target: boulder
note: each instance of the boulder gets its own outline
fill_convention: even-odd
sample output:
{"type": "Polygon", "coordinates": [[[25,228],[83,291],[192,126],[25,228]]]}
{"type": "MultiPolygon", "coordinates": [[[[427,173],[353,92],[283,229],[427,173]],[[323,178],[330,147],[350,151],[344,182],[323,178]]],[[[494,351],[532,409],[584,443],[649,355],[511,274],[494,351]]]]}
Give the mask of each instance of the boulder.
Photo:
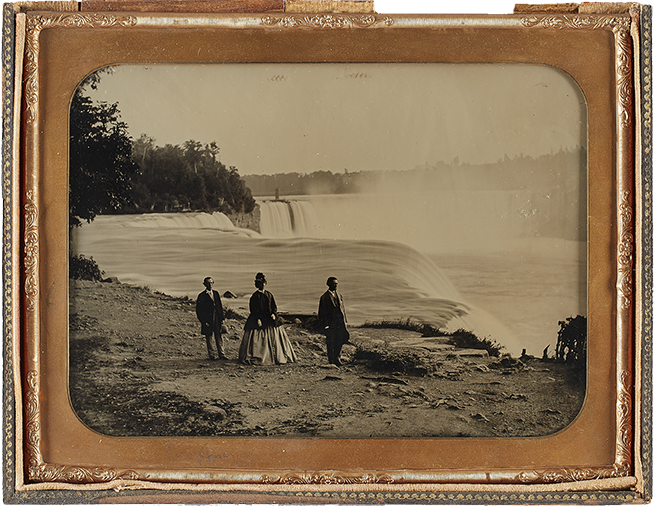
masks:
{"type": "Polygon", "coordinates": [[[227,416],[227,412],[223,409],[219,407],[211,405],[205,405],[204,407],[204,411],[220,420],[224,420],[227,416]]]}

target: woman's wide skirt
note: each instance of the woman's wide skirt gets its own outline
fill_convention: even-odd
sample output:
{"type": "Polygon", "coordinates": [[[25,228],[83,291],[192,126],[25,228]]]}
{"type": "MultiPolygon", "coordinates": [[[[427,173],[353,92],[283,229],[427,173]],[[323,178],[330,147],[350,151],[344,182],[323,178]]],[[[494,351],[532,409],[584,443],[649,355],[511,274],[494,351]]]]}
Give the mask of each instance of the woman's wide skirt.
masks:
{"type": "Polygon", "coordinates": [[[274,365],[295,362],[297,358],[287,334],[283,327],[268,327],[260,329],[246,330],[241,342],[239,352],[239,362],[258,365],[274,365]]]}

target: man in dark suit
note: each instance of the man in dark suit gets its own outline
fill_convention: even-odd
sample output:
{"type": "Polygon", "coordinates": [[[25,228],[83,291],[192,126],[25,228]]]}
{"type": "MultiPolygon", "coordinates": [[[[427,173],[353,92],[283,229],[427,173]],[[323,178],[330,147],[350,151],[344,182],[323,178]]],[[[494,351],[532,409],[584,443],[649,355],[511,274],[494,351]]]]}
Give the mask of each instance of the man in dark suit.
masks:
{"type": "Polygon", "coordinates": [[[337,291],[338,281],[336,277],[329,277],[327,281],[328,290],[321,296],[319,304],[318,318],[326,336],[327,351],[329,363],[341,366],[340,355],[342,346],[349,341],[349,333],[346,327],[347,318],[343,301],[341,294],[337,291]]]}
{"type": "Polygon", "coordinates": [[[196,313],[201,325],[201,332],[206,338],[208,352],[210,360],[226,360],[223,340],[221,330],[224,317],[223,309],[219,293],[213,289],[214,281],[211,277],[206,277],[203,282],[206,289],[198,295],[196,303],[196,313]]]}

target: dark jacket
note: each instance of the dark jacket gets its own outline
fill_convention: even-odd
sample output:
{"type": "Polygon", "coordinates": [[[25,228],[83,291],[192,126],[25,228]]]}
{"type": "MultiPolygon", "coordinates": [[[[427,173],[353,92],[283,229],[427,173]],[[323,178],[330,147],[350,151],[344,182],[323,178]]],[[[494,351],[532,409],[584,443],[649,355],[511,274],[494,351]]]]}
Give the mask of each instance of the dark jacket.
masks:
{"type": "Polygon", "coordinates": [[[276,321],[273,316],[277,317],[277,306],[273,294],[267,290],[261,291],[257,290],[251,295],[249,303],[250,314],[245,325],[245,331],[259,328],[272,327],[276,325],[276,321]],[[259,320],[261,323],[261,327],[257,324],[259,320]]]}
{"type": "Polygon", "coordinates": [[[347,321],[344,303],[341,295],[338,291],[334,292],[328,290],[320,297],[318,316],[320,323],[323,326],[344,325],[347,321]]]}
{"type": "Polygon", "coordinates": [[[344,305],[342,297],[338,291],[334,292],[328,290],[320,297],[318,316],[320,325],[327,339],[328,355],[331,353],[329,349],[336,346],[335,357],[337,358],[342,344],[349,342],[350,336],[346,326],[347,319],[344,305]]]}
{"type": "Polygon", "coordinates": [[[198,295],[196,303],[196,314],[201,324],[201,333],[204,335],[211,335],[214,331],[215,328],[219,328],[224,318],[224,313],[219,293],[213,290],[213,301],[206,290],[198,295]]]}

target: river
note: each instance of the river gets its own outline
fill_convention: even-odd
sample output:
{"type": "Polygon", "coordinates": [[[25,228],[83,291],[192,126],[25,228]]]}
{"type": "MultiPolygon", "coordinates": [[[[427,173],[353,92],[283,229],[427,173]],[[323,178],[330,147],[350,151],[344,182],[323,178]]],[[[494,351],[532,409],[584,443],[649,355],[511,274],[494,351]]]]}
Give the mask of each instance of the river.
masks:
{"type": "Polygon", "coordinates": [[[220,293],[229,290],[240,297],[225,301],[230,306],[246,308],[256,272],[264,272],[281,311],[296,313],[315,313],[328,276],[337,275],[351,324],[410,317],[421,319],[448,330],[463,328],[498,342],[516,356],[524,349],[538,357],[546,346],[555,347],[559,319],[586,313],[586,242],[552,234],[552,218],[546,213],[533,211],[534,196],[526,192],[476,192],[467,199],[442,193],[364,194],[341,196],[292,197],[286,200],[261,199],[261,234],[236,227],[222,214],[189,213],[101,216],[73,231],[73,252],[94,258],[108,276],[173,295],[195,297],[202,289],[202,278],[212,276],[220,293]]]}

